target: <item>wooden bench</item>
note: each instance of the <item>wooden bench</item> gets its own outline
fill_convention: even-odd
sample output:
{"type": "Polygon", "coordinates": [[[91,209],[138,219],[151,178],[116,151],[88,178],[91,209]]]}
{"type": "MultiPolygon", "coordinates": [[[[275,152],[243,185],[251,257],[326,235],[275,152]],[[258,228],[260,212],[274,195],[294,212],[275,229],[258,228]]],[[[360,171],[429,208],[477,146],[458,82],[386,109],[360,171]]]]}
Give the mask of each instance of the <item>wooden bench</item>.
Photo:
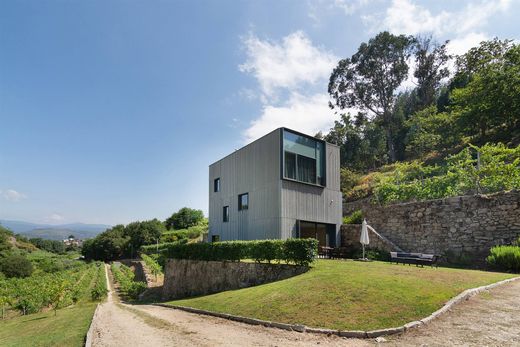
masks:
{"type": "Polygon", "coordinates": [[[429,265],[433,267],[433,265],[437,266],[438,256],[434,255],[435,254],[416,253],[394,252],[390,252],[391,258],[391,262],[396,262],[397,264],[401,263],[410,265],[413,264],[423,267],[425,265],[429,265]]]}

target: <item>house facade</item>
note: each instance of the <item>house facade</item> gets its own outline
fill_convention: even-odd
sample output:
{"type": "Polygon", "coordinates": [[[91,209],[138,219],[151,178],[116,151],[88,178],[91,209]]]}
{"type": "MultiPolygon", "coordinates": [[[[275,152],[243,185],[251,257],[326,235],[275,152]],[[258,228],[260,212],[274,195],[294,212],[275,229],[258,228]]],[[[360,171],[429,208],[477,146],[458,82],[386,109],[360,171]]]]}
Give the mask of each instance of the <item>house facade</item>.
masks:
{"type": "Polygon", "coordinates": [[[342,197],[340,189],[340,160],[339,147],[313,137],[285,128],[279,128],[214,163],[209,166],[209,241],[303,238],[313,237],[317,238],[321,246],[334,246],[339,244],[339,234],[342,221],[342,197]]]}

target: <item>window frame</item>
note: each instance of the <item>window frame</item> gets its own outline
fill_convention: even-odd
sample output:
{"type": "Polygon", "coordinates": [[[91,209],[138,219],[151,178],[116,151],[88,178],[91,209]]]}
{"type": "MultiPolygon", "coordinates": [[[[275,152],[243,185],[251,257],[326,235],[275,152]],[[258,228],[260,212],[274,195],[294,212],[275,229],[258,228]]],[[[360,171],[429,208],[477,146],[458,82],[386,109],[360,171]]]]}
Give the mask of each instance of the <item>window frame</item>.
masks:
{"type": "Polygon", "coordinates": [[[247,192],[238,195],[238,211],[244,211],[249,209],[249,193],[247,192]],[[242,204],[242,198],[243,196],[247,196],[247,204],[245,205],[242,204]]]}
{"type": "Polygon", "coordinates": [[[213,184],[214,182],[213,187],[213,192],[220,192],[221,188],[221,182],[220,177],[216,178],[215,177],[213,184]]]}
{"type": "Polygon", "coordinates": [[[223,206],[222,215],[222,222],[225,223],[229,222],[230,216],[229,209],[229,205],[225,206],[223,206]]]}
{"type": "MultiPolygon", "coordinates": [[[[305,134],[286,128],[281,128],[280,137],[280,175],[282,180],[290,181],[313,186],[318,187],[324,188],[327,186],[327,182],[326,178],[327,174],[327,152],[326,141],[305,134]],[[323,149],[322,168],[322,174],[321,179],[322,183],[315,183],[302,181],[297,178],[296,179],[290,178],[285,176],[285,154],[286,150],[284,148],[284,133],[286,132],[291,133],[295,135],[307,138],[313,140],[316,144],[320,142],[323,149]]],[[[298,156],[304,156],[293,152],[287,151],[295,156],[295,167],[296,177],[298,177],[298,156]]],[[[319,164],[317,158],[310,158],[316,160],[316,181],[318,181],[318,166],[319,164]]],[[[318,147],[315,145],[316,151],[318,147]]]]}

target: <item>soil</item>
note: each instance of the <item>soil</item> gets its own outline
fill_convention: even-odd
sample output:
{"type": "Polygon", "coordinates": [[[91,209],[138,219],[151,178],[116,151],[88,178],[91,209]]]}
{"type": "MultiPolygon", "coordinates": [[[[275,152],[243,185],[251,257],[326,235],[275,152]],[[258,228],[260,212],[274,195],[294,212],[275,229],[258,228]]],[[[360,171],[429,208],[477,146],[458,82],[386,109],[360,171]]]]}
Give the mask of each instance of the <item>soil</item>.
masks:
{"type": "Polygon", "coordinates": [[[214,317],[194,314],[183,311],[150,305],[131,305],[120,302],[109,275],[108,286],[110,290],[107,301],[99,306],[93,324],[93,346],[319,346],[372,346],[377,345],[400,346],[520,346],[520,280],[500,287],[474,297],[427,325],[398,336],[367,340],[351,339],[315,334],[293,332],[245,324],[214,317]]]}

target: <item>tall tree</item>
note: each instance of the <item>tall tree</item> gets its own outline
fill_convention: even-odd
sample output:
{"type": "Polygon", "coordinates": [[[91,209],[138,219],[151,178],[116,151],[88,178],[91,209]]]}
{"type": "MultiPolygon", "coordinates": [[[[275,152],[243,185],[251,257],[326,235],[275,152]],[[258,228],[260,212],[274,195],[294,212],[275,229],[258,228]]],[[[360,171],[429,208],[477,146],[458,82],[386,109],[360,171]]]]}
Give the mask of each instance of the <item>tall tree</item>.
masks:
{"type": "Polygon", "coordinates": [[[393,112],[397,89],[407,77],[409,68],[407,62],[411,54],[414,41],[413,37],[402,35],[397,36],[385,31],[380,33],[366,43],[362,43],[355,54],[350,58],[342,59],[332,73],[329,80],[328,91],[333,100],[330,104],[331,108],[345,109],[351,107],[357,108],[371,113],[377,117],[385,130],[388,154],[392,162],[396,160],[396,156],[394,143],[393,112]]]}
{"type": "Polygon", "coordinates": [[[509,40],[494,40],[482,42],[479,46],[471,49],[457,60],[457,76],[465,76],[469,82],[462,88],[454,89],[451,94],[451,105],[450,109],[462,131],[478,142],[493,141],[519,141],[520,133],[520,45],[515,45],[509,40]]]}
{"type": "Polygon", "coordinates": [[[433,41],[431,37],[417,37],[415,43],[415,67],[414,76],[417,80],[417,110],[421,110],[431,105],[436,101],[439,88],[443,79],[449,77],[449,71],[447,64],[451,57],[447,52],[446,48],[449,41],[445,41],[443,45],[439,45],[433,41]]]}

